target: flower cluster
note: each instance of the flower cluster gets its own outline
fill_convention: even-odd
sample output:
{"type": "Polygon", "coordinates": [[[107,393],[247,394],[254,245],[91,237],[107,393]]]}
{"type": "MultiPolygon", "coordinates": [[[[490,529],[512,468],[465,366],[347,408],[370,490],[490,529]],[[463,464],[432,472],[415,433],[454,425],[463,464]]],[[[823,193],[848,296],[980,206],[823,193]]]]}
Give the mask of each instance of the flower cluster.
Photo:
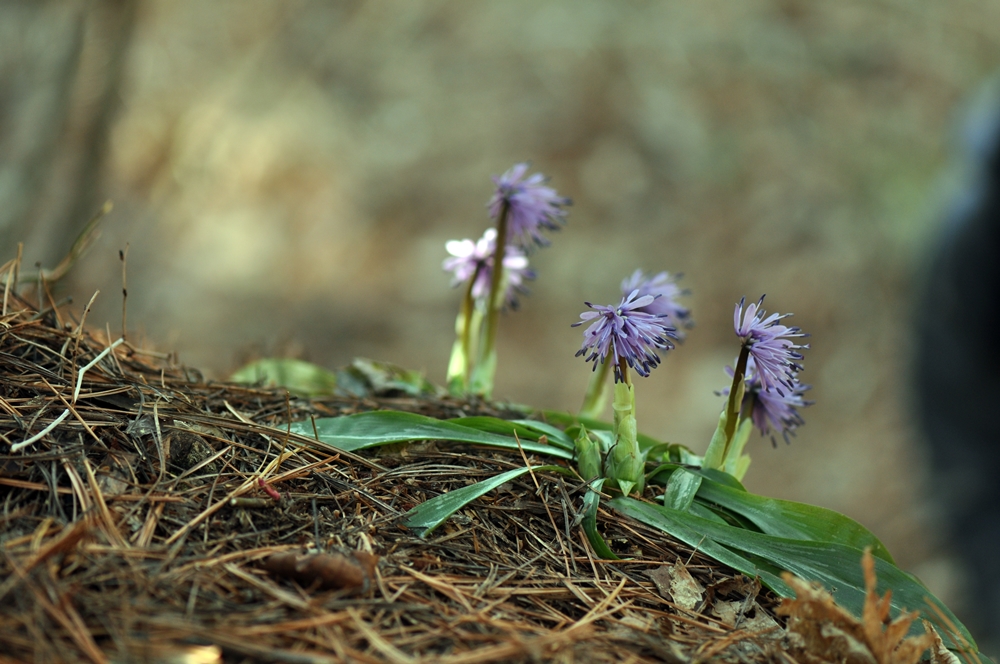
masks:
{"type": "Polygon", "coordinates": [[[798,362],[804,357],[797,351],[808,348],[808,345],[798,345],[793,342],[793,338],[808,336],[797,327],[788,327],[778,322],[792,314],[775,314],[765,317],[765,311],[761,308],[764,296],[756,303],[750,303],[743,312],[745,297],[737,304],[734,313],[734,330],[756,364],[758,380],[763,389],[776,388],[779,394],[782,394],[781,386],[791,390],[795,383],[795,374],[802,369],[798,362]]]}
{"type": "MultiPolygon", "coordinates": [[[[771,435],[772,444],[776,442],[772,430],[779,432],[787,443],[798,427],[805,423],[798,410],[814,403],[802,397],[812,386],[801,383],[795,375],[792,385],[780,391],[776,387],[762,388],[756,364],[752,357],[748,359],[745,377],[745,390],[741,405],[741,413],[743,417],[749,417],[762,436],[771,435]]],[[[733,367],[726,367],[726,372],[731,378],[734,374],[733,367]]],[[[728,395],[730,390],[726,388],[719,395],[728,395]]]]}
{"type": "MultiPolygon", "coordinates": [[[[472,239],[453,240],[446,243],[446,249],[451,256],[443,261],[442,268],[453,275],[452,287],[456,287],[472,280],[471,289],[472,297],[481,302],[488,296],[492,278],[496,240],[496,229],[490,227],[476,243],[472,239]]],[[[507,246],[503,262],[506,284],[503,300],[505,305],[515,310],[518,305],[517,296],[529,293],[523,282],[535,279],[535,274],[528,266],[528,259],[522,250],[514,246],[507,246]]]]}
{"type": "Polygon", "coordinates": [[[501,214],[503,207],[507,207],[507,241],[528,251],[533,245],[546,246],[550,243],[541,233],[542,229],[557,230],[565,220],[566,211],[561,208],[571,204],[570,199],[559,195],[553,188],[544,185],[546,178],[540,173],[536,173],[524,179],[530,164],[520,162],[500,176],[493,177],[496,187],[495,193],[488,203],[489,215],[496,220],[501,214]]]}
{"type": "MultiPolygon", "coordinates": [[[[453,395],[475,394],[490,397],[496,365],[496,331],[501,309],[517,307],[519,295],[526,294],[525,282],[536,278],[528,263],[528,253],[536,247],[550,244],[544,233],[562,227],[570,200],[558,194],[540,173],[528,174],[528,163],[519,163],[494,179],[495,188],[487,206],[496,227],[487,229],[479,240],[449,240],[443,268],[452,274],[453,286],[465,285],[465,296],[456,323],[456,338],[448,368],[448,387],[453,395]]],[[[645,456],[637,445],[635,431],[635,402],[631,371],[645,377],[661,363],[660,351],[670,351],[693,325],[690,310],[677,301],[686,294],[669,272],[647,274],[639,268],[621,282],[621,299],[617,305],[595,305],[590,302],[573,327],[586,325],[577,355],[593,363],[593,372],[580,413],[582,418],[598,418],[607,401],[609,382],[606,375],[614,369],[613,442],[604,470],[626,495],[635,487],[641,492],[645,456]]],[[[798,410],[810,404],[803,396],[810,387],[799,382],[801,351],[809,347],[797,340],[808,335],[781,322],[791,314],[767,314],[763,308],[763,296],[755,303],[741,299],[734,309],[734,331],[741,343],[739,357],[729,372],[733,385],[724,392],[729,398],[704,458],[706,466],[742,476],[750,459],[742,452],[750,431],[755,427],[764,435],[779,432],[787,440],[804,422],[798,410]]]]}
{"type": "Polygon", "coordinates": [[[625,295],[617,306],[594,305],[589,302],[584,303],[593,310],[580,314],[581,320],[572,326],[578,326],[593,320],[583,333],[584,338],[583,345],[576,355],[586,355],[585,361],[595,361],[594,368],[610,360],[614,366],[616,382],[627,382],[622,370],[623,361],[641,376],[647,376],[661,361],[654,349],[671,350],[674,346],[671,340],[677,338],[677,330],[668,323],[666,314],[652,313],[647,310],[659,296],[643,295],[636,289],[625,295]]]}
{"type": "MultiPolygon", "coordinates": [[[[753,398],[750,415],[755,427],[764,435],[769,435],[771,427],[780,432],[786,443],[790,442],[788,437],[794,434],[795,429],[805,423],[797,409],[813,404],[803,398],[803,394],[812,387],[797,381],[783,394],[778,392],[776,388],[761,389],[758,384],[748,381],[746,399],[753,398]]],[[[771,443],[775,442],[773,434],[771,443]]]]}
{"type": "Polygon", "coordinates": [[[624,280],[621,285],[622,296],[626,296],[634,290],[638,290],[639,296],[652,295],[656,298],[642,310],[655,315],[664,315],[668,324],[674,328],[676,333],[675,338],[682,341],[685,335],[681,328],[693,328],[693,322],[690,316],[690,310],[677,302],[677,298],[688,293],[680,288],[673,277],[667,272],[662,272],[647,278],[641,269],[637,269],[632,275],[624,280]]]}
{"type": "Polygon", "coordinates": [[[496,187],[487,207],[497,226],[487,229],[480,241],[464,240],[447,242],[446,248],[451,256],[443,262],[443,269],[453,274],[453,285],[466,284],[465,296],[456,323],[456,339],[449,362],[448,383],[450,392],[456,396],[472,393],[487,397],[491,394],[496,366],[496,341],[501,309],[517,309],[518,295],[528,293],[523,283],[536,277],[528,267],[527,251],[532,248],[549,244],[541,231],[558,229],[567,214],[563,208],[571,201],[544,184],[545,176],[536,173],[527,177],[528,163],[519,163],[500,176],[493,177],[496,187]]]}

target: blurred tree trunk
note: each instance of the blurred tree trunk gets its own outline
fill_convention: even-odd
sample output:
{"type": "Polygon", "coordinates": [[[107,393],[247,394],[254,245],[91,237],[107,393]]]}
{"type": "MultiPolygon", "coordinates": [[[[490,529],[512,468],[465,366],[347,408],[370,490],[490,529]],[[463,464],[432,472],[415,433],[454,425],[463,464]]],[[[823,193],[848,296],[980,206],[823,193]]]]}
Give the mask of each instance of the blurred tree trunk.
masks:
{"type": "Polygon", "coordinates": [[[37,262],[51,268],[66,252],[80,230],[104,201],[101,173],[136,15],[137,0],[96,0],[91,2],[54,0],[50,2],[25,1],[0,3],[0,248],[2,261],[15,255],[17,242],[25,242],[25,268],[37,262]]]}

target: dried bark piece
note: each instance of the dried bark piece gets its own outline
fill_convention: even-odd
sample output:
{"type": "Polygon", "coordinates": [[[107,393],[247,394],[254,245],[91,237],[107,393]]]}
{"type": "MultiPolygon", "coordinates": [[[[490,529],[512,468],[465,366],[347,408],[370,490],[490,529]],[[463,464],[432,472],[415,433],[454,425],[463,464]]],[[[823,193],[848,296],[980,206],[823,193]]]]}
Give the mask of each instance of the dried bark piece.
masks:
{"type": "Polygon", "coordinates": [[[271,555],[264,563],[263,568],[277,577],[293,580],[305,588],[326,589],[345,589],[363,593],[368,591],[374,578],[375,568],[378,561],[378,556],[362,551],[354,551],[346,553],[308,553],[284,552],[271,555]]]}

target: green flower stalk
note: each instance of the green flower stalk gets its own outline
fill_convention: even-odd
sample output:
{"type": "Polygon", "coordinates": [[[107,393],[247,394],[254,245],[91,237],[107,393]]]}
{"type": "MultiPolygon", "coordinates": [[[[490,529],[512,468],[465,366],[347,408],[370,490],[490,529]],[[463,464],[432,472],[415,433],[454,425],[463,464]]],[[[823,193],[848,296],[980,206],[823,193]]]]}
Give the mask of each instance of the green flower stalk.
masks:
{"type": "Polygon", "coordinates": [[[600,366],[613,366],[615,381],[613,408],[613,444],[606,457],[604,466],[605,476],[615,482],[623,494],[640,493],[644,487],[646,454],[638,447],[634,389],[629,369],[646,377],[661,361],[654,349],[668,350],[674,348],[671,339],[676,338],[676,329],[668,325],[666,314],[650,313],[647,309],[658,296],[640,295],[638,290],[632,290],[617,306],[587,305],[593,310],[581,314],[581,320],[572,326],[578,326],[593,320],[584,332],[584,342],[576,356],[586,355],[585,361],[594,361],[594,371],[600,366]]]}
{"type": "MultiPolygon", "coordinates": [[[[491,217],[496,220],[496,241],[494,263],[501,263],[499,256],[507,257],[507,247],[526,252],[537,246],[547,246],[549,242],[542,234],[542,229],[558,230],[565,219],[566,212],[562,208],[570,203],[569,199],[558,195],[555,190],[545,185],[545,177],[539,173],[524,178],[530,165],[520,162],[500,176],[493,178],[497,188],[488,204],[491,217]]],[[[471,391],[487,398],[491,395],[496,367],[496,338],[499,320],[501,293],[504,289],[504,276],[501,270],[492,275],[482,342],[471,378],[471,391]]]]}
{"type": "MultiPolygon", "coordinates": [[[[613,433],[614,443],[606,459],[606,476],[617,481],[620,489],[625,496],[634,492],[641,494],[644,488],[646,454],[638,447],[634,389],[633,385],[625,382],[615,383],[613,407],[613,433]]],[[[627,368],[624,376],[628,378],[627,368]]]]}
{"type": "MultiPolygon", "coordinates": [[[[456,337],[448,367],[447,382],[450,392],[458,397],[469,392],[472,376],[483,340],[483,328],[495,273],[494,266],[497,230],[492,228],[486,230],[482,238],[475,243],[471,240],[449,241],[445,247],[452,256],[443,262],[444,269],[453,273],[453,286],[465,285],[464,295],[456,323],[456,337]]],[[[527,256],[516,247],[508,247],[503,263],[500,286],[503,296],[498,305],[498,310],[504,308],[517,309],[519,296],[528,293],[524,283],[536,276],[529,268],[527,256]]]]}
{"type": "Polygon", "coordinates": [[[732,377],[732,385],[725,393],[728,399],[704,458],[703,467],[724,470],[741,480],[751,462],[744,449],[754,424],[764,434],[768,433],[771,425],[780,428],[786,439],[803,420],[796,409],[810,404],[801,397],[809,387],[801,384],[797,377],[803,356],[798,351],[809,346],[795,344],[793,339],[806,336],[799,328],[783,326],[778,322],[792,314],[765,316],[762,297],[757,303],[751,303],[743,313],[745,298],[737,303],[734,315],[734,329],[742,344],[734,369],[727,369],[732,377]]]}
{"type": "Polygon", "coordinates": [[[469,380],[470,359],[474,355],[476,349],[473,342],[479,339],[479,331],[482,325],[482,315],[473,296],[473,289],[476,279],[475,274],[466,288],[459,314],[455,326],[456,338],[449,362],[447,373],[447,383],[450,394],[459,395],[466,393],[469,380]]]}
{"type": "MultiPolygon", "coordinates": [[[[503,270],[493,270],[487,304],[485,328],[483,332],[484,340],[472,375],[471,388],[472,393],[489,397],[492,391],[496,367],[496,350],[495,345],[499,319],[499,297],[503,279],[503,270]]],[[[510,208],[509,200],[505,198],[500,201],[497,219],[496,235],[497,239],[493,261],[497,262],[497,257],[506,255],[508,232],[508,219],[510,208]]]]}

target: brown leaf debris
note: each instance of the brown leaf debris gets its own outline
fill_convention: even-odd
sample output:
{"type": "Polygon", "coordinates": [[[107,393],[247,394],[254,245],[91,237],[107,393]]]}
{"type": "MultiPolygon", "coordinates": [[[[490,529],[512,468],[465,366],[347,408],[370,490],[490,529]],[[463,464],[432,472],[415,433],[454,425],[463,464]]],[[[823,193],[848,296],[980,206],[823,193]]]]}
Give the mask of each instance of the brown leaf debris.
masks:
{"type": "Polygon", "coordinates": [[[326,589],[341,589],[363,593],[368,591],[373,582],[378,556],[362,551],[353,551],[348,554],[338,553],[312,553],[302,554],[289,551],[272,554],[263,564],[263,568],[275,576],[295,581],[305,588],[326,589]]]}
{"type": "Polygon", "coordinates": [[[807,582],[787,572],[781,576],[796,593],[796,598],[783,600],[776,612],[780,615],[789,616],[788,629],[802,638],[803,653],[810,661],[829,662],[844,662],[848,664],[915,664],[935,642],[932,631],[918,636],[906,637],[911,625],[920,612],[902,612],[895,619],[889,620],[891,590],[880,598],[876,590],[875,562],[870,550],[866,549],[861,561],[867,590],[862,616],[860,620],[837,604],[832,596],[820,585],[807,582]]]}

